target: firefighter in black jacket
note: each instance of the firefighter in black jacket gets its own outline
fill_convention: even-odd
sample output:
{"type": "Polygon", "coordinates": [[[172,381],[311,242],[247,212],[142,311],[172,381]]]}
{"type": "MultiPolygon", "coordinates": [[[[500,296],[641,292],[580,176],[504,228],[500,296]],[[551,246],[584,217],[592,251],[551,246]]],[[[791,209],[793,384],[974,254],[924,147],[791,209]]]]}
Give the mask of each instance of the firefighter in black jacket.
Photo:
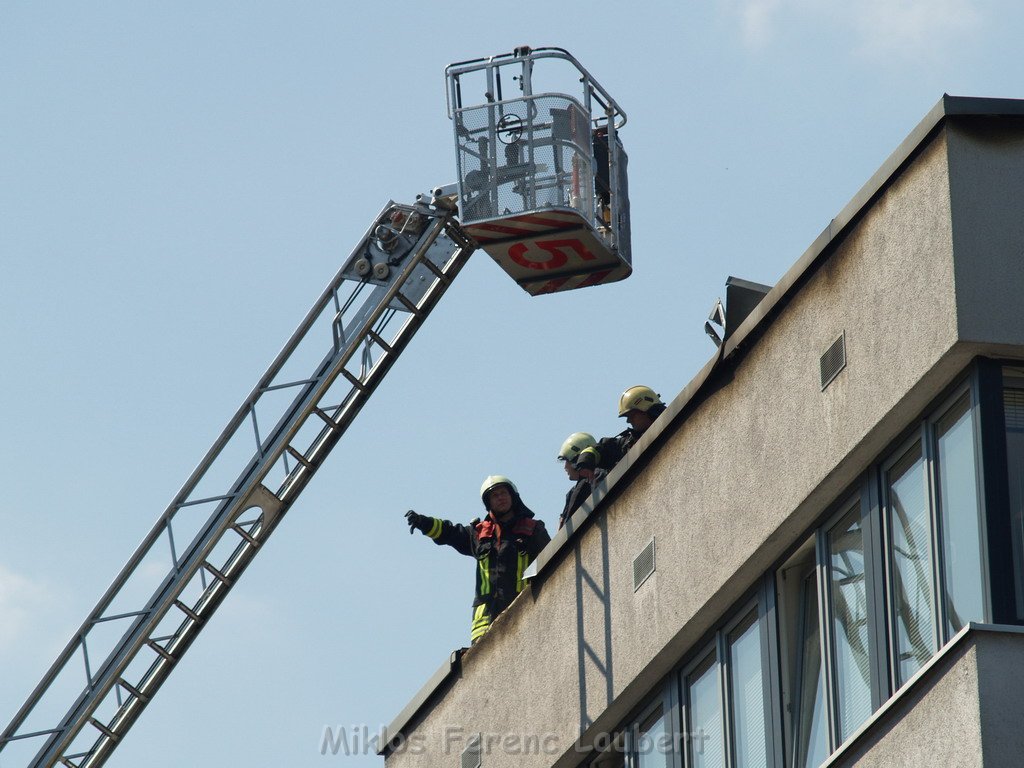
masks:
{"type": "Polygon", "coordinates": [[[567,493],[564,507],[559,519],[559,529],[563,527],[566,522],[590,495],[594,483],[606,474],[603,470],[596,470],[592,477],[582,475],[574,464],[582,452],[597,445],[596,439],[588,433],[576,432],[569,436],[563,443],[556,460],[563,462],[564,471],[575,484],[567,493]]]}
{"type": "Polygon", "coordinates": [[[440,545],[449,545],[461,554],[474,557],[477,561],[471,639],[474,644],[486,633],[495,617],[508,606],[524,586],[523,574],[528,566],[551,539],[544,525],[522,501],[514,484],[505,476],[489,476],[483,483],[480,493],[487,515],[483,520],[475,520],[468,525],[455,524],[449,521],[422,515],[411,510],[405,514],[411,532],[419,530],[440,545]]]}
{"type": "Polygon", "coordinates": [[[624,391],[619,400],[619,416],[627,419],[629,428],[615,436],[603,438],[595,445],[584,449],[576,459],[575,466],[582,476],[593,481],[595,471],[599,469],[610,471],[617,463],[640,438],[666,408],[659,395],[647,386],[633,386],[624,391]]]}

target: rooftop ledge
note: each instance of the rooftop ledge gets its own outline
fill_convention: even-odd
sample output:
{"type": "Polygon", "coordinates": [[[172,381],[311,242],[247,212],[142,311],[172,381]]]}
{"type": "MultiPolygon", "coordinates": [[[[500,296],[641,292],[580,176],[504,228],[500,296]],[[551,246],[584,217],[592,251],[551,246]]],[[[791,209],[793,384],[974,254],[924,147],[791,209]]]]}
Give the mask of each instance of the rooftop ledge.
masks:
{"type": "MultiPolygon", "coordinates": [[[[962,117],[1024,117],[1024,100],[952,96],[945,94],[811,244],[795,263],[735,330],[729,332],[716,353],[672,401],[649,429],[605,478],[595,486],[591,496],[557,532],[525,573],[526,578],[543,577],[544,571],[556,565],[569,541],[594,518],[645,462],[651,448],[662,441],[718,384],[727,383],[726,363],[739,358],[757,339],[816,268],[825,261],[849,229],[942,128],[948,119],[962,117]]],[[[387,755],[389,743],[404,731],[420,711],[459,673],[462,654],[470,650],[463,648],[454,651],[387,728],[387,740],[378,746],[378,754],[387,755]]],[[[988,625],[971,624],[947,644],[947,650],[971,630],[994,629],[988,625]]],[[[890,708],[888,702],[865,724],[865,728],[890,708]]],[[[919,676],[933,667],[943,650],[921,671],[919,676]]],[[[917,675],[890,702],[910,688],[917,675]]],[[[846,749],[840,749],[826,765],[830,765],[846,749]]],[[[1021,631],[1017,628],[998,627],[1000,631],[1021,631]]],[[[507,611],[516,609],[517,599],[507,611]]],[[[502,621],[500,615],[495,622],[496,627],[502,621]]]]}

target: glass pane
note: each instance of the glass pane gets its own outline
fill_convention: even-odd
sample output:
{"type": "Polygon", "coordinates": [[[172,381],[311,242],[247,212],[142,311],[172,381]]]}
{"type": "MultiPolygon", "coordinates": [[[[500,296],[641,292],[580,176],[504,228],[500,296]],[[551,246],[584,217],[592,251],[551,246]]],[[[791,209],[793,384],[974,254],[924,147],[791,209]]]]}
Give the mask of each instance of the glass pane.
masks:
{"type": "Polygon", "coordinates": [[[1014,533],[1013,548],[1018,587],[1017,591],[1017,617],[1024,620],[1024,591],[1021,587],[1024,571],[1024,389],[1008,387],[1004,390],[1004,405],[1006,428],[1010,512],[1014,533]]]}
{"type": "Polygon", "coordinates": [[[869,635],[865,577],[864,542],[861,523],[860,500],[828,534],[830,599],[831,605],[840,737],[843,741],[871,715],[869,635]]]}
{"type": "Polygon", "coordinates": [[[819,616],[815,575],[813,571],[805,577],[802,590],[801,624],[799,637],[800,659],[800,675],[798,708],[799,716],[797,727],[795,756],[797,768],[809,768],[820,765],[828,756],[829,752],[824,690],[824,680],[822,675],[819,630],[819,616]]]}
{"type": "Polygon", "coordinates": [[[951,635],[971,621],[985,621],[985,603],[982,564],[982,528],[978,497],[973,420],[969,396],[965,395],[939,422],[936,429],[940,511],[943,557],[947,635],[951,635]]]}
{"type": "Polygon", "coordinates": [[[737,632],[730,640],[730,682],[732,706],[735,765],[741,768],[764,768],[767,764],[767,750],[765,728],[765,700],[763,684],[760,627],[755,617],[746,628],[737,632]]]}
{"type": "Polygon", "coordinates": [[[667,768],[671,751],[671,742],[666,729],[665,718],[660,711],[639,726],[638,730],[637,755],[637,768],[667,768]]]}
{"type": "Polygon", "coordinates": [[[933,599],[930,550],[930,526],[924,464],[918,444],[888,473],[888,512],[891,541],[891,596],[896,627],[896,642],[898,683],[902,684],[922,666],[935,651],[933,624],[933,599]]]}
{"type": "Polygon", "coordinates": [[[725,764],[723,722],[720,692],[718,678],[718,666],[714,657],[710,657],[702,666],[688,677],[688,739],[691,768],[723,768],[725,764]]]}

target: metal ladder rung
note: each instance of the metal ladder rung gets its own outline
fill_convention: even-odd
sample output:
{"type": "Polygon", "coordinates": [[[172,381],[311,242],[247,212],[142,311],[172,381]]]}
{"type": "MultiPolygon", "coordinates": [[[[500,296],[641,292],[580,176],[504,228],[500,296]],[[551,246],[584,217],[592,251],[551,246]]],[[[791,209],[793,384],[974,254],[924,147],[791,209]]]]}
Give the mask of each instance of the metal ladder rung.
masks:
{"type": "Polygon", "coordinates": [[[175,663],[176,661],[175,657],[168,651],[153,640],[148,640],[146,644],[159,655],[171,663],[175,663]]]}
{"type": "Polygon", "coordinates": [[[68,759],[64,757],[59,758],[60,763],[68,768],[79,768],[79,765],[72,762],[68,759]]]}
{"type": "Polygon", "coordinates": [[[352,374],[346,369],[342,368],[342,374],[354,387],[363,392],[367,389],[365,384],[352,374]]]}
{"type": "Polygon", "coordinates": [[[115,742],[119,740],[119,736],[107,726],[100,722],[96,718],[92,717],[89,720],[90,724],[109,738],[115,741],[115,742]]]}
{"type": "Polygon", "coordinates": [[[179,600],[175,600],[173,604],[195,622],[201,622],[202,618],[192,609],[179,600]]]}
{"type": "Polygon", "coordinates": [[[286,450],[291,456],[308,469],[314,469],[313,464],[300,452],[291,446],[289,445],[286,450]]]}
{"type": "Polygon", "coordinates": [[[232,528],[235,532],[252,546],[257,549],[260,545],[259,542],[239,524],[233,524],[232,528]]]}
{"type": "Polygon", "coordinates": [[[230,586],[231,582],[225,574],[208,562],[203,561],[203,568],[216,578],[217,580],[226,585],[230,586]]]}
{"type": "Polygon", "coordinates": [[[128,683],[121,677],[118,684],[127,691],[134,697],[144,703],[148,703],[150,697],[140,691],[140,690],[128,683]]]}
{"type": "Polygon", "coordinates": [[[398,299],[409,311],[409,312],[418,317],[423,316],[423,310],[416,306],[417,305],[400,292],[395,292],[395,298],[398,299]]]}
{"type": "Polygon", "coordinates": [[[367,335],[387,353],[389,354],[393,353],[393,349],[379,334],[372,330],[367,331],[367,335]]]}
{"type": "Polygon", "coordinates": [[[319,407],[314,407],[314,413],[318,416],[333,430],[337,431],[341,426],[329,416],[324,410],[319,407]]]}
{"type": "Polygon", "coordinates": [[[429,270],[448,287],[451,283],[451,278],[428,259],[423,259],[420,263],[429,270]]]}

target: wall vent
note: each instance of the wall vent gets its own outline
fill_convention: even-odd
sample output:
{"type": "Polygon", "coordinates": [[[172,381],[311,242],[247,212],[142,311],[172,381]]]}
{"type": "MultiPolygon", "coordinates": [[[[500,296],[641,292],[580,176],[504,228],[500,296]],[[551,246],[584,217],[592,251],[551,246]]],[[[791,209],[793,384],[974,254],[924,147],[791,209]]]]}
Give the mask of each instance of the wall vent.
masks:
{"type": "Polygon", "coordinates": [[[633,562],[633,571],[634,591],[638,590],[642,583],[654,573],[655,569],[655,541],[653,537],[650,542],[637,556],[633,562]]]}
{"type": "Polygon", "coordinates": [[[460,768],[481,768],[482,764],[482,759],[481,738],[479,734],[474,734],[468,740],[466,748],[461,755],[460,768]]]}
{"type": "Polygon", "coordinates": [[[822,392],[832,382],[845,367],[847,362],[844,331],[830,346],[820,358],[820,379],[822,392]]]}

